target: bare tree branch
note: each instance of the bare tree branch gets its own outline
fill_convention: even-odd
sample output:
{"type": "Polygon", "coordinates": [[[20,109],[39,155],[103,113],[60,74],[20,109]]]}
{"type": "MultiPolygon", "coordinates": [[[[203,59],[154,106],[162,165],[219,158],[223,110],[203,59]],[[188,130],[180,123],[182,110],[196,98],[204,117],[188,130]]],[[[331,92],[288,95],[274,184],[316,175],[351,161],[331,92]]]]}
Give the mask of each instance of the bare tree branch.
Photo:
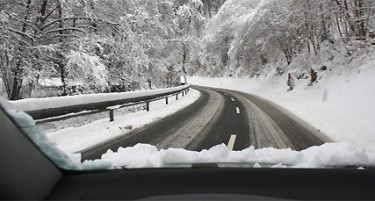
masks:
{"type": "Polygon", "coordinates": [[[65,31],[76,31],[84,33],[88,33],[86,31],[76,27],[67,27],[63,28],[59,28],[51,30],[48,31],[44,33],[46,35],[51,34],[56,32],[65,31]]]}
{"type": "Polygon", "coordinates": [[[8,12],[4,12],[4,13],[13,19],[24,24],[25,24],[30,27],[37,31],[39,31],[41,30],[34,25],[24,20],[21,20],[15,17],[9,13],[8,12]]]}
{"type": "Polygon", "coordinates": [[[57,19],[46,24],[41,28],[44,29],[48,27],[53,25],[54,24],[60,22],[58,21],[74,20],[93,20],[100,21],[106,23],[110,25],[116,26],[120,24],[118,23],[110,22],[105,20],[99,19],[94,19],[87,17],[66,17],[68,18],[57,19]]]}
{"type": "Polygon", "coordinates": [[[32,41],[34,41],[37,37],[33,35],[26,33],[23,32],[18,30],[6,27],[1,26],[0,28],[4,29],[17,34],[23,37],[32,41]]]}
{"type": "Polygon", "coordinates": [[[55,7],[44,16],[42,16],[44,21],[46,21],[51,14],[53,14],[53,12],[57,10],[61,5],[59,2],[55,7]]]}
{"type": "Polygon", "coordinates": [[[69,34],[56,34],[58,35],[53,35],[45,39],[49,40],[55,38],[61,38],[76,37],[81,37],[79,35],[69,34]]]}

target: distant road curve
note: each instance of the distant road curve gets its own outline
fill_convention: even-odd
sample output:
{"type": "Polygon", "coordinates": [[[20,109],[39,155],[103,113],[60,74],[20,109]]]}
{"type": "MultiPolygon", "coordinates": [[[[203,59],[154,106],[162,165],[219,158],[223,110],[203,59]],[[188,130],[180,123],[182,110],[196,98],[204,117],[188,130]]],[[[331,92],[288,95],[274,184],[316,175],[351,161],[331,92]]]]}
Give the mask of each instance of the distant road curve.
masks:
{"type": "Polygon", "coordinates": [[[139,143],[145,143],[154,145],[161,149],[172,148],[184,148],[190,150],[200,151],[204,149],[208,149],[216,145],[225,143],[230,150],[241,150],[253,146],[256,148],[271,147],[278,148],[290,148],[294,150],[302,150],[312,146],[321,145],[326,142],[331,142],[330,139],[294,115],[274,103],[257,96],[237,91],[203,87],[199,86],[192,86],[193,89],[200,91],[201,95],[197,101],[185,108],[169,116],[143,128],[136,129],[122,137],[111,140],[100,145],[81,151],[83,160],[100,158],[109,148],[115,151],[120,147],[124,147],[133,146],[139,143]]]}

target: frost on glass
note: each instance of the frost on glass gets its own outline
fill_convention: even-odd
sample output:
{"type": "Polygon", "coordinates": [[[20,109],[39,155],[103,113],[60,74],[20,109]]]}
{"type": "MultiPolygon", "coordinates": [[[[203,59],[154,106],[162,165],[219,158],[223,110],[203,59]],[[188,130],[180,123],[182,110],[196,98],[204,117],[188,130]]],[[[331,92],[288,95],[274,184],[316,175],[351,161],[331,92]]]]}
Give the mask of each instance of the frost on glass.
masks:
{"type": "Polygon", "coordinates": [[[73,170],[86,169],[106,169],[111,167],[111,164],[109,162],[97,161],[93,161],[81,163],[81,156],[72,154],[73,155],[68,155],[56,148],[55,144],[49,141],[49,140],[36,126],[36,124],[32,117],[26,113],[18,110],[12,105],[7,101],[0,97],[0,106],[4,108],[7,113],[11,116],[18,126],[37,147],[51,160],[59,167],[65,169],[73,170]]]}

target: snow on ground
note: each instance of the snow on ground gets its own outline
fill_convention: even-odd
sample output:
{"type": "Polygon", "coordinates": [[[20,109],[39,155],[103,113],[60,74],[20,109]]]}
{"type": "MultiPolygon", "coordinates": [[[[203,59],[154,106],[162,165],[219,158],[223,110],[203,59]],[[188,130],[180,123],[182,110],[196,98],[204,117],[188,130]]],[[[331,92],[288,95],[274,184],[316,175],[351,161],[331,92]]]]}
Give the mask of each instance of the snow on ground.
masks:
{"type": "Polygon", "coordinates": [[[189,105],[198,99],[200,95],[199,91],[191,90],[188,94],[182,98],[180,97],[178,101],[173,97],[169,98],[169,103],[167,106],[164,99],[150,103],[150,111],[141,111],[121,116],[116,116],[116,110],[115,113],[115,121],[109,123],[109,118],[98,120],[83,126],[67,128],[46,134],[49,139],[58,146],[58,148],[69,154],[74,153],[98,144],[117,137],[124,135],[134,129],[144,126],[169,115],[189,105]]]}
{"type": "Polygon", "coordinates": [[[310,80],[299,80],[295,79],[295,90],[287,92],[288,86],[286,85],[287,79],[287,73],[280,77],[274,75],[275,73],[266,77],[234,79],[230,78],[214,78],[192,77],[189,80],[191,84],[206,86],[236,90],[258,95],[274,102],[285,108],[324,133],[336,142],[349,142],[355,145],[366,147],[374,147],[375,145],[375,85],[375,58],[370,57],[365,60],[360,60],[361,63],[353,70],[342,70],[340,73],[328,71],[318,72],[318,76],[322,78],[313,87],[307,86],[310,80]]]}

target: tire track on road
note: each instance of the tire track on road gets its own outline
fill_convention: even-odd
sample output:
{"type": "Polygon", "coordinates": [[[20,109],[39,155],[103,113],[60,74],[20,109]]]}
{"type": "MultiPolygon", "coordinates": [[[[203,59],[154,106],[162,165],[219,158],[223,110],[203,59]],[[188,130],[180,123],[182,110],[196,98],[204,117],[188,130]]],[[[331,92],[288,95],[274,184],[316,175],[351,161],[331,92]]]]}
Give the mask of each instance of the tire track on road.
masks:
{"type": "Polygon", "coordinates": [[[169,116],[142,128],[136,129],[125,135],[120,137],[82,151],[82,160],[90,160],[99,158],[108,150],[116,151],[120,147],[128,147],[133,146],[139,143],[144,143],[157,146],[159,149],[172,147],[177,148],[184,148],[194,140],[199,133],[204,133],[205,129],[211,125],[214,121],[210,122],[210,120],[215,119],[215,116],[220,109],[222,100],[220,100],[220,95],[210,90],[198,89],[200,91],[201,95],[197,101],[185,108],[169,116]]]}
{"type": "Polygon", "coordinates": [[[210,128],[206,133],[200,135],[199,142],[192,146],[186,147],[190,150],[200,151],[204,149],[209,149],[217,145],[223,144],[227,144],[231,137],[235,135],[236,136],[233,148],[233,150],[242,150],[250,146],[250,137],[248,134],[249,132],[247,115],[243,111],[244,106],[241,101],[236,101],[234,97],[230,94],[221,90],[211,89],[220,94],[224,99],[224,103],[223,110],[219,114],[218,120],[215,120],[215,125],[210,128]]]}
{"type": "MultiPolygon", "coordinates": [[[[241,96],[243,97],[242,101],[247,101],[249,117],[253,113],[257,114],[257,118],[258,124],[263,124],[262,126],[253,124],[249,122],[251,126],[264,127],[256,129],[255,133],[257,140],[257,148],[269,147],[280,148],[291,148],[298,151],[314,146],[318,146],[328,142],[333,141],[308,124],[286,110],[269,101],[254,95],[235,91],[227,91],[227,93],[233,93],[236,97],[241,96]],[[263,122],[258,121],[263,119],[263,122]]],[[[255,120],[252,116],[250,119],[255,120]]]]}

